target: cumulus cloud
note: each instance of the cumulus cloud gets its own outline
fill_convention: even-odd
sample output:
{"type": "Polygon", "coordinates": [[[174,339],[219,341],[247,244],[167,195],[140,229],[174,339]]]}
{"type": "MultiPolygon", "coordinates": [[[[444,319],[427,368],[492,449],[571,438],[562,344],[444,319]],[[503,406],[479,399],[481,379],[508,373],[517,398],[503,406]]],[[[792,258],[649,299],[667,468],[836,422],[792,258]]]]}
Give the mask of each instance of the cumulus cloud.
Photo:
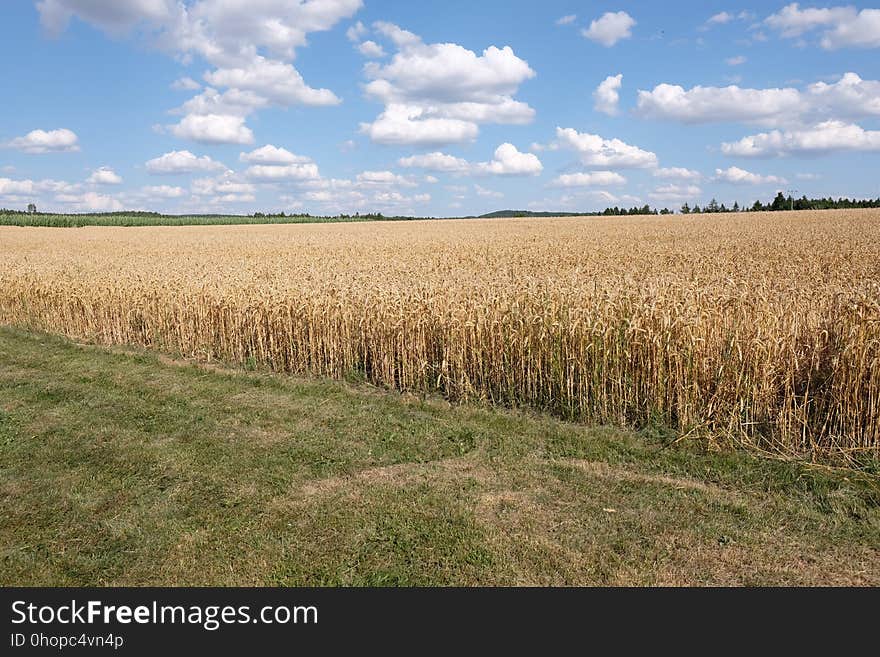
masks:
{"type": "Polygon", "coordinates": [[[792,3],[765,19],[764,23],[769,27],[776,30],[785,38],[798,38],[810,32],[821,30],[820,43],[825,50],[831,50],[848,47],[863,48],[880,48],[880,9],[858,9],[852,6],[841,6],[825,8],[809,8],[801,9],[799,3],[792,3]]]}
{"type": "Polygon", "coordinates": [[[880,151],[880,131],[865,130],[860,126],[830,119],[809,128],[783,131],[778,130],[747,136],[736,142],[723,143],[721,149],[725,155],[744,157],[769,157],[791,155],[818,155],[836,152],[851,151],[874,152],[880,151]]]}
{"type": "Polygon", "coordinates": [[[512,176],[523,175],[539,175],[544,168],[537,156],[531,153],[520,153],[513,144],[503,143],[495,149],[493,160],[476,164],[474,168],[475,172],[484,174],[512,176]]]}
{"type": "Polygon", "coordinates": [[[242,152],[239,157],[240,161],[252,164],[285,165],[286,164],[300,164],[310,162],[311,158],[294,154],[286,149],[269,144],[247,153],[242,152]]]}
{"type": "Polygon", "coordinates": [[[737,20],[753,20],[755,15],[747,11],[741,11],[740,13],[736,14],[725,11],[720,12],[715,14],[708,19],[706,21],[700,29],[704,31],[708,30],[715,26],[727,24],[737,20]]]}
{"type": "Polygon", "coordinates": [[[360,41],[368,32],[368,28],[360,21],[358,21],[346,30],[346,38],[353,43],[360,41]]]}
{"type": "Polygon", "coordinates": [[[253,200],[256,188],[254,184],[240,180],[230,171],[218,177],[212,178],[199,178],[192,181],[191,190],[194,195],[201,197],[214,197],[216,201],[239,202],[253,200]]]}
{"type": "Polygon", "coordinates": [[[171,126],[170,131],[178,138],[191,140],[202,143],[215,144],[249,144],[254,142],[253,132],[244,123],[244,118],[240,116],[217,114],[188,114],[178,124],[171,126]]]}
{"type": "Polygon", "coordinates": [[[459,173],[469,171],[470,165],[466,160],[440,152],[431,152],[424,154],[420,154],[402,158],[398,160],[398,164],[403,167],[412,168],[419,168],[433,171],[451,173],[459,173]]]}
{"type": "Polygon", "coordinates": [[[734,15],[725,11],[722,11],[710,17],[706,22],[709,25],[716,25],[729,23],[735,19],[734,15]]]}
{"type": "Polygon", "coordinates": [[[12,179],[4,177],[0,177],[0,197],[26,196],[49,191],[62,191],[68,187],[68,183],[51,180],[35,181],[28,179],[12,179]]]}
{"type": "Polygon", "coordinates": [[[592,21],[589,28],[583,29],[581,32],[584,37],[607,47],[612,47],[621,40],[631,38],[631,28],[636,25],[636,21],[624,11],[607,12],[597,19],[592,21]]]}
{"type": "Polygon", "coordinates": [[[500,192],[482,187],[478,184],[474,184],[474,190],[477,195],[481,197],[490,198],[503,198],[504,194],[500,192]]]}
{"type": "Polygon", "coordinates": [[[362,187],[398,185],[404,187],[412,187],[417,186],[417,183],[395,173],[387,171],[364,171],[356,176],[356,180],[362,187]]]}
{"type": "Polygon", "coordinates": [[[637,113],[644,117],[692,123],[735,121],[776,121],[800,113],[803,108],[801,94],[794,88],[749,89],[731,85],[723,88],[696,86],[686,91],[682,86],[663,83],[658,85],[651,91],[638,90],[637,113]]]}
{"type": "Polygon", "coordinates": [[[322,88],[316,89],[307,85],[300,74],[291,64],[259,56],[255,56],[240,66],[221,68],[204,74],[206,81],[215,86],[227,87],[251,92],[273,104],[284,107],[295,105],[324,106],[337,104],[342,101],[330,90],[322,88]]]}
{"type": "Polygon", "coordinates": [[[555,24],[560,26],[565,25],[569,25],[575,22],[577,18],[576,14],[566,15],[561,17],[555,21],[555,24]]]}
{"type": "Polygon", "coordinates": [[[123,210],[124,206],[119,200],[107,195],[94,192],[85,192],[78,194],[74,194],[62,193],[55,196],[55,200],[68,206],[72,209],[79,211],[101,211],[106,212],[123,210]]]}
{"type": "Polygon", "coordinates": [[[182,77],[171,83],[171,88],[175,90],[198,90],[201,88],[201,84],[189,77],[182,77]]]}
{"type": "Polygon", "coordinates": [[[122,177],[117,174],[110,167],[100,167],[94,171],[87,180],[88,183],[104,185],[114,185],[121,184],[123,181],[122,177]]]}
{"type": "Polygon", "coordinates": [[[735,166],[724,170],[720,169],[715,169],[715,181],[740,185],[780,184],[786,184],[787,181],[783,178],[771,175],[764,175],[756,174],[735,166]]]}
{"type": "Polygon", "coordinates": [[[225,165],[212,159],[208,155],[198,157],[189,151],[171,151],[151,160],[147,161],[145,165],[148,172],[154,174],[178,174],[219,170],[226,169],[225,165]]]}
{"type": "Polygon", "coordinates": [[[148,186],[142,187],[140,191],[142,196],[149,198],[157,198],[168,199],[179,198],[185,195],[186,191],[182,187],[165,185],[159,185],[157,186],[148,186]]]}
{"type": "Polygon", "coordinates": [[[682,202],[699,198],[702,193],[701,188],[695,185],[680,185],[670,184],[658,186],[649,193],[650,198],[656,201],[667,202],[682,202]]]}
{"type": "Polygon", "coordinates": [[[389,23],[373,23],[373,31],[390,41],[398,50],[387,64],[369,62],[364,69],[369,82],[364,86],[367,97],[383,103],[384,109],[374,122],[361,124],[361,131],[376,143],[411,145],[439,145],[474,140],[479,132],[479,125],[484,123],[521,124],[531,122],[535,111],[526,104],[513,98],[521,83],[536,75],[527,62],[519,58],[509,46],[489,46],[480,55],[455,43],[426,44],[416,35],[389,23]]]}
{"type": "Polygon", "coordinates": [[[626,178],[616,172],[608,171],[596,171],[589,173],[582,173],[564,174],[559,176],[550,183],[550,186],[557,187],[581,187],[622,185],[627,183],[626,178]]]}
{"type": "Polygon", "coordinates": [[[433,152],[405,157],[398,160],[398,165],[409,168],[416,168],[459,175],[470,173],[482,175],[500,175],[505,176],[528,175],[539,175],[543,169],[543,165],[535,154],[520,152],[512,143],[503,143],[495,149],[492,160],[486,162],[470,163],[466,160],[440,152],[433,152]]]}
{"type": "Polygon", "coordinates": [[[854,72],[846,72],[837,82],[830,84],[821,81],[807,86],[807,96],[813,108],[817,113],[832,115],[836,117],[846,116],[850,117],[871,116],[880,116],[880,81],[864,80],[854,72]]]}
{"type": "Polygon", "coordinates": [[[370,39],[359,44],[357,48],[360,53],[366,57],[371,58],[381,58],[387,56],[381,45],[370,39]]]}
{"type": "Polygon", "coordinates": [[[245,176],[251,180],[266,182],[283,181],[299,181],[316,179],[320,176],[318,166],[312,162],[301,163],[281,165],[268,165],[258,164],[248,167],[245,172],[245,176]]]}
{"type": "Polygon", "coordinates": [[[15,138],[8,142],[5,146],[28,153],[39,154],[53,152],[70,152],[79,150],[78,139],[77,135],[69,129],[62,128],[50,130],[35,129],[23,136],[15,138]]]}
{"type": "Polygon", "coordinates": [[[556,132],[557,139],[553,146],[575,151],[583,164],[590,167],[609,168],[652,168],[657,166],[658,160],[656,154],[628,144],[618,139],[606,139],[598,135],[587,133],[580,133],[573,129],[557,127],[556,132]]]}
{"type": "Polygon", "coordinates": [[[818,82],[806,86],[803,91],[791,87],[781,88],[753,89],[731,85],[723,88],[696,86],[687,90],[680,86],[663,83],[658,85],[651,91],[639,90],[636,113],[644,117],[688,123],[733,122],[753,123],[770,126],[814,124],[824,119],[855,118],[880,115],[880,81],[863,79],[855,72],[846,72],[835,83],[818,82]]]}
{"type": "MultiPolygon", "coordinates": [[[[340,21],[353,15],[362,5],[362,0],[310,0],[306,2],[291,2],[287,0],[260,0],[256,2],[240,2],[229,0],[196,0],[186,3],[175,0],[127,0],[123,2],[97,2],[93,0],[42,0],[37,5],[43,25],[53,32],[60,32],[74,16],[112,34],[119,35],[134,29],[149,34],[152,42],[187,62],[197,55],[214,67],[204,75],[209,84],[229,92],[250,94],[249,111],[269,105],[285,107],[293,105],[322,106],[337,104],[341,101],[331,90],[309,86],[292,63],[297,49],[306,45],[309,33],[329,30],[340,21]]],[[[169,131],[179,138],[212,143],[250,143],[253,139],[251,131],[243,124],[248,112],[241,109],[228,114],[215,108],[205,111],[196,107],[169,131]]],[[[195,88],[194,81],[184,78],[175,88],[195,88]]]]}
{"type": "Polygon", "coordinates": [[[663,179],[670,179],[687,181],[688,180],[700,180],[703,176],[697,171],[679,167],[657,168],[651,173],[655,177],[663,179]]]}
{"type": "Polygon", "coordinates": [[[104,3],[91,0],[40,0],[37,5],[42,25],[51,33],[56,35],[64,30],[72,17],[76,16],[110,33],[118,35],[127,31],[136,25],[145,22],[160,23],[173,17],[176,3],[171,0],[127,0],[123,2],[114,2],[104,3]]]}
{"type": "Polygon", "coordinates": [[[619,111],[618,105],[619,101],[619,91],[622,85],[622,74],[609,76],[602,82],[598,86],[593,94],[595,110],[611,116],[617,115],[619,111]]]}

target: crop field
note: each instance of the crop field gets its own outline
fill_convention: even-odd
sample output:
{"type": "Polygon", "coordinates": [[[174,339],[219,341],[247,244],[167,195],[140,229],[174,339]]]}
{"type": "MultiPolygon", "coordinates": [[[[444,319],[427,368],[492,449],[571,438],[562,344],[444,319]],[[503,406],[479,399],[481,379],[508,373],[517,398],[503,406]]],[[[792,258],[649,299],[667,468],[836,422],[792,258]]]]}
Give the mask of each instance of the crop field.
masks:
{"type": "Polygon", "coordinates": [[[874,458],[880,453],[880,210],[856,210],[657,217],[469,220],[401,223],[148,227],[86,227],[74,231],[26,227],[0,227],[0,323],[103,344],[140,346],[179,356],[324,377],[357,378],[392,389],[548,411],[566,419],[636,428],[659,423],[689,440],[740,445],[787,456],[874,458]]]}

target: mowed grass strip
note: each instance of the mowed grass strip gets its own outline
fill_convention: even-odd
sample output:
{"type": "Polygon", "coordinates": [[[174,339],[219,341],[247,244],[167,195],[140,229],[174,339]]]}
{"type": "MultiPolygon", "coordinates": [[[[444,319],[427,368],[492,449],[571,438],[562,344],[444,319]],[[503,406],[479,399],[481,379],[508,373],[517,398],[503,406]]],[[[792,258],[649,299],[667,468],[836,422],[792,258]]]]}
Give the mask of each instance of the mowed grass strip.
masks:
{"type": "Polygon", "coordinates": [[[662,432],[632,433],[605,427],[587,427],[541,416],[378,391],[370,386],[188,365],[145,352],[112,351],[0,327],[0,585],[429,585],[880,584],[880,505],[877,476],[765,459],[741,452],[711,453],[686,442],[672,446],[662,432]]]}

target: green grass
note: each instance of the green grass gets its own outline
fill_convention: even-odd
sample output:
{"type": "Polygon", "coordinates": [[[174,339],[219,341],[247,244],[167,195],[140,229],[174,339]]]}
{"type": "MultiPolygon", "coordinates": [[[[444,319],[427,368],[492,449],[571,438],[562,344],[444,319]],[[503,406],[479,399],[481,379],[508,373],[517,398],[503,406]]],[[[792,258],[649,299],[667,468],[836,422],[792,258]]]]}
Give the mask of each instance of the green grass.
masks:
{"type": "Polygon", "coordinates": [[[331,216],[293,215],[166,215],[150,212],[126,212],[65,214],[6,212],[0,210],[0,226],[63,227],[108,226],[128,227],[141,226],[237,225],[250,224],[285,224],[359,222],[376,221],[398,221],[418,219],[414,217],[387,217],[380,215],[368,214],[352,216],[345,215],[331,216]]]}
{"type": "Polygon", "coordinates": [[[606,427],[586,427],[540,416],[387,393],[358,383],[319,381],[182,363],[149,353],[84,346],[53,337],[0,327],[0,585],[174,585],[819,584],[880,584],[880,497],[876,475],[765,459],[741,452],[707,453],[687,444],[671,446],[661,432],[632,433],[606,427]]]}

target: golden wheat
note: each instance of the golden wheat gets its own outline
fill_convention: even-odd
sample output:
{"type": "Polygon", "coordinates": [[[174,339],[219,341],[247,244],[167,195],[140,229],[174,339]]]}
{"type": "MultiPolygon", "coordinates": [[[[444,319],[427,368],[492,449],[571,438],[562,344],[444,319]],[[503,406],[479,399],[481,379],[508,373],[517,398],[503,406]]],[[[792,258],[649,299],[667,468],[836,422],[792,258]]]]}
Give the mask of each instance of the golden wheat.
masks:
{"type": "Polygon", "coordinates": [[[637,426],[654,421],[706,438],[733,437],[748,445],[798,455],[832,451],[880,452],[880,212],[872,210],[671,217],[585,218],[306,225],[55,229],[0,227],[0,322],[111,344],[137,344],[200,359],[256,363],[280,371],[339,377],[360,371],[373,383],[402,390],[438,391],[453,400],[480,399],[507,405],[529,405],[579,420],[637,426]]]}

